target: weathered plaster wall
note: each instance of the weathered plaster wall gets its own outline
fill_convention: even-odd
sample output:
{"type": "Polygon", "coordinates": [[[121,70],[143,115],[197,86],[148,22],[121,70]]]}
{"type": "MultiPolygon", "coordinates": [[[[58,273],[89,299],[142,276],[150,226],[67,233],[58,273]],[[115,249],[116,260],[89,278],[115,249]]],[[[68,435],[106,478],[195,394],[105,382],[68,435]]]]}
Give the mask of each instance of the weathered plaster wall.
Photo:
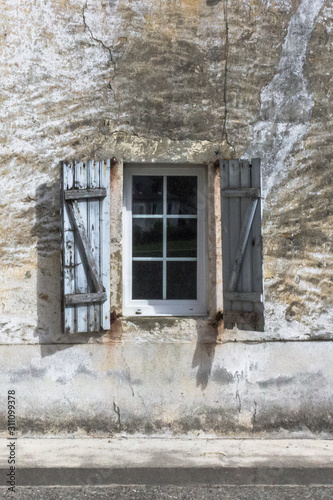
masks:
{"type": "MultiPolygon", "coordinates": [[[[173,343],[155,344],[126,342],[115,346],[87,345],[76,346],[42,345],[41,354],[35,346],[2,346],[2,352],[7,360],[2,370],[2,385],[16,389],[17,397],[17,424],[20,434],[77,434],[102,435],[120,432],[150,434],[155,433],[230,434],[235,433],[247,435],[272,433],[281,436],[294,431],[296,438],[320,433],[331,436],[333,416],[333,394],[332,344],[324,342],[305,343],[251,344],[231,343],[220,345],[197,343],[173,343]]],[[[6,420],[1,417],[1,428],[5,430],[6,420]]]]}
{"type": "MultiPolygon", "coordinates": [[[[110,397],[102,426],[114,418],[112,398],[121,409],[128,432],[136,414],[140,415],[137,429],[144,433],[144,415],[156,431],[161,401],[156,394],[155,373],[164,368],[159,383],[165,394],[162,421],[175,431],[186,430],[175,422],[218,408],[225,417],[217,418],[214,432],[242,429],[243,419],[250,430],[272,429],[277,406],[281,407],[281,428],[320,430],[301,416],[310,411],[327,431],[327,400],[331,397],[329,360],[330,344],[311,341],[332,339],[333,298],[332,249],[332,77],[333,11],[330,0],[144,0],[9,0],[1,2],[0,29],[1,102],[0,235],[0,355],[4,372],[12,365],[8,353],[24,366],[23,378],[13,380],[22,394],[22,419],[36,419],[32,395],[49,386],[49,397],[44,400],[39,430],[53,430],[57,418],[65,430],[76,414],[76,428],[85,428],[84,419],[94,428],[93,418],[100,399],[110,397]],[[192,162],[209,164],[210,206],[210,317],[206,319],[178,319],[127,321],[121,315],[121,217],[123,161],[192,162]],[[60,331],[60,306],[59,161],[65,159],[105,158],[117,156],[120,164],[112,171],[112,265],[111,274],[113,325],[108,334],[65,336],[60,331]],[[213,166],[215,159],[257,156],[263,158],[266,333],[227,331],[214,325],[214,314],[221,306],[221,286],[218,175],[213,166]],[[195,384],[195,370],[190,368],[197,342],[210,342],[217,370],[225,369],[235,377],[225,386],[215,382],[213,370],[208,392],[195,384]],[[107,370],[118,370],[133,374],[147,362],[152,368],[142,380],[138,394],[149,403],[146,408],[133,396],[127,398],[126,376],[115,381],[107,370]],[[257,380],[273,380],[268,386],[249,384],[249,370],[243,379],[242,412],[236,412],[240,392],[235,381],[248,356],[264,370],[266,376],[257,380]],[[92,405],[79,403],[80,381],[70,376],[72,361],[85,352],[82,364],[86,373],[83,387],[94,394],[92,405]],[[300,360],[303,367],[289,375],[290,351],[300,360]],[[291,377],[288,387],[291,403],[286,403],[278,381],[291,377]],[[251,425],[255,402],[262,401],[260,424],[251,425]],[[213,344],[222,341],[266,341],[259,345],[213,344]],[[307,362],[309,353],[326,361],[313,368],[307,362]],[[52,376],[55,359],[65,382],[52,376]],[[276,364],[260,364],[265,351],[276,364]],[[105,370],[98,363],[106,355],[111,362],[105,370]],[[308,371],[322,374],[309,385],[308,371]],[[317,382],[326,388],[312,397],[317,382]],[[182,383],[188,386],[181,398],[177,390],[182,383]],[[127,362],[119,353],[124,349],[131,353],[127,362]],[[179,367],[177,379],[170,377],[175,365],[179,367]],[[302,401],[297,403],[297,390],[302,391],[302,401]],[[88,365],[95,355],[96,368],[88,365]],[[31,388],[31,399],[25,395],[27,387],[31,388]],[[305,342],[278,344],[283,340],[305,342]],[[122,395],[119,402],[114,384],[122,395]],[[162,368],[159,359],[168,360],[162,368]],[[95,381],[102,383],[98,393],[95,381]]],[[[199,349],[198,366],[210,363],[205,350],[199,349]]],[[[202,423],[202,429],[210,433],[212,424],[202,423]]]]}

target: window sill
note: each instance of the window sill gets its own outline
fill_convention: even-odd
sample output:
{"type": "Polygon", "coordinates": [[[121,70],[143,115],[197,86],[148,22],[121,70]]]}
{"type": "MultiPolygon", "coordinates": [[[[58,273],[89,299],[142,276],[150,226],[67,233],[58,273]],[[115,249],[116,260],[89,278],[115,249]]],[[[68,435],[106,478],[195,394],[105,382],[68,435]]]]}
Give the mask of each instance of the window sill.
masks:
{"type": "Polygon", "coordinates": [[[174,343],[178,344],[185,343],[195,343],[199,341],[215,342],[217,333],[216,328],[212,326],[212,318],[207,314],[200,316],[121,316],[118,321],[113,324],[110,331],[115,335],[119,335],[123,341],[136,343],[137,342],[162,343],[174,343]]]}

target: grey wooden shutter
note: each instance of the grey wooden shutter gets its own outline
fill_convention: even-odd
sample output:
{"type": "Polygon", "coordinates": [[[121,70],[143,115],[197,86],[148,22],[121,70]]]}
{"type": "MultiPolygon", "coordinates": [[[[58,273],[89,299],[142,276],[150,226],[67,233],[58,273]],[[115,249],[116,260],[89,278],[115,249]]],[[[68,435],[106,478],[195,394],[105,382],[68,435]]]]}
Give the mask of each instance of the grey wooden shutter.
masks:
{"type": "Polygon", "coordinates": [[[62,163],[61,173],[62,179],[62,252],[63,328],[66,333],[91,332],[110,329],[110,181],[110,160],[101,162],[88,161],[84,162],[62,163]]]}
{"type": "Polygon", "coordinates": [[[225,328],[232,328],[236,323],[239,329],[245,330],[264,331],[263,281],[261,208],[261,182],[260,159],[251,159],[251,164],[246,160],[220,161],[221,195],[223,282],[223,318],[225,328]]]}

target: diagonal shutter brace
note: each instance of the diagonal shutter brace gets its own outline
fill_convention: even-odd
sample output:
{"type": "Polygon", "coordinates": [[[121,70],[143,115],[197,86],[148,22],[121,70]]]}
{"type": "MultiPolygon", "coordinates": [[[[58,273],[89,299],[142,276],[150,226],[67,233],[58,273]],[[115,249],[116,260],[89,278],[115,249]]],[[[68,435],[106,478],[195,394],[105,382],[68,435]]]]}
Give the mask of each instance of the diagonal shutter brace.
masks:
{"type": "Polygon", "coordinates": [[[244,256],[248,239],[258,202],[258,199],[251,198],[245,214],[243,223],[241,229],[240,237],[237,251],[232,270],[230,276],[228,287],[229,291],[234,292],[236,289],[244,256]]]}
{"type": "MultiPolygon", "coordinates": [[[[82,219],[80,215],[79,209],[77,201],[67,201],[66,206],[68,210],[69,217],[73,226],[74,230],[75,230],[86,260],[88,270],[96,292],[100,294],[106,291],[101,281],[96,265],[94,257],[91,251],[88,239],[84,225],[82,219]]],[[[106,299],[106,293],[105,295],[105,301],[106,299]]]]}

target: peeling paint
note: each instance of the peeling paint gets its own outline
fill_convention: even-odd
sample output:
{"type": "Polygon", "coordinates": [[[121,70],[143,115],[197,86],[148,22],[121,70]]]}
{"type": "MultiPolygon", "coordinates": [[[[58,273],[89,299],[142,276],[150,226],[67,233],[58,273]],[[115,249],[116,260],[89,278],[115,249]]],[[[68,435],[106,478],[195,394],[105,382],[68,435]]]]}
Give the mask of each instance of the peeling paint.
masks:
{"type": "Polygon", "coordinates": [[[254,138],[247,152],[249,158],[256,156],[261,157],[265,163],[264,192],[269,192],[274,186],[286,167],[285,162],[288,156],[292,151],[295,144],[301,140],[307,129],[306,123],[310,118],[313,105],[313,98],[308,90],[306,81],[303,74],[303,70],[308,42],[312,32],[316,18],[325,0],[302,0],[297,12],[292,17],[288,28],[288,32],[283,45],[279,63],[275,74],[272,80],[261,92],[261,104],[260,108],[261,120],[254,126],[254,138]]]}

